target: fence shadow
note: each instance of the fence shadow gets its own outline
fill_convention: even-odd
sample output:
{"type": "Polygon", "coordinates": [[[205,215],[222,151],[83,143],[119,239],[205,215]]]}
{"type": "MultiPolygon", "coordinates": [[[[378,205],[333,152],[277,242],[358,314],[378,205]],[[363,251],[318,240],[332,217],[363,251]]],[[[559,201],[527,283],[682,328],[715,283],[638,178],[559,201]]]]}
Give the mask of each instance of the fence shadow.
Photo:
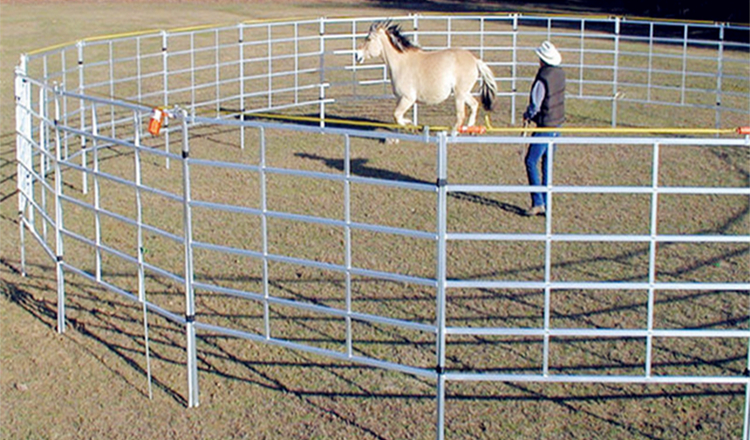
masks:
{"type": "MultiPolygon", "coordinates": [[[[428,182],[402,173],[380,168],[367,166],[368,159],[364,158],[358,158],[350,160],[350,169],[353,174],[362,177],[374,178],[386,180],[394,180],[407,182],[431,184],[435,182],[428,182]]],[[[525,216],[525,209],[518,206],[479,195],[465,192],[449,192],[448,196],[457,200],[468,202],[499,209],[512,214],[520,216],[525,216]]],[[[345,170],[345,166],[344,159],[325,157],[307,153],[295,153],[295,156],[302,158],[319,161],[332,169],[342,172],[345,170]]]]}
{"type": "MultiPolygon", "coordinates": [[[[313,355],[297,352],[276,360],[268,360],[261,356],[242,356],[223,344],[235,338],[208,334],[198,334],[199,380],[204,381],[211,377],[224,380],[237,381],[283,393],[298,399],[313,408],[358,429],[362,434],[381,439],[390,438],[379,434],[378,426],[371,426],[342,409],[342,400],[355,402],[362,399],[386,400],[395,399],[407,406],[411,401],[431,405],[436,396],[431,392],[404,392],[384,390],[375,383],[358,383],[354,377],[360,377],[362,372],[376,370],[371,367],[322,360],[313,355]],[[312,374],[323,368],[333,379],[333,386],[323,389],[306,386],[291,373],[301,370],[312,374]]],[[[73,317],[68,317],[69,331],[75,331],[81,338],[74,339],[81,349],[98,359],[102,349],[121,361],[120,367],[108,363],[105,368],[146,397],[145,385],[132,382],[119,368],[126,368],[146,380],[142,349],[143,337],[141,323],[138,318],[140,306],[113,293],[78,282],[73,277],[67,277],[68,301],[66,306],[73,317]],[[115,328],[119,334],[119,342],[112,341],[107,335],[115,328]],[[91,308],[94,301],[103,307],[91,308]]],[[[590,391],[573,395],[520,383],[502,385],[500,393],[488,394],[457,390],[448,396],[449,401],[499,402],[511,406],[524,402],[553,404],[573,413],[582,413],[601,423],[629,431],[648,438],[661,438],[651,430],[635,423],[629,424],[605,411],[598,411],[592,404],[633,400],[685,399],[696,398],[741,397],[744,393],[738,389],[684,389],[676,391],[652,390],[645,386],[637,390],[612,388],[603,391],[593,386],[590,391]]],[[[29,293],[37,288],[6,281],[2,293],[13,305],[22,309],[53,331],[56,323],[56,303],[52,293],[38,295],[29,293]]],[[[185,347],[175,342],[181,334],[175,327],[151,323],[150,327],[151,355],[153,359],[178,367],[184,366],[183,360],[174,354],[175,350],[184,351],[185,347]]],[[[174,376],[161,377],[157,374],[153,378],[154,385],[179,405],[188,406],[181,392],[183,383],[174,383],[174,376]]],[[[300,289],[286,291],[291,296],[296,295],[310,284],[330,281],[323,279],[302,280],[296,279],[274,280],[282,287],[294,282],[300,289]]],[[[38,265],[33,271],[39,282],[50,284],[55,283],[51,266],[38,265]]],[[[435,386],[428,380],[413,378],[415,388],[429,389],[435,386]]],[[[609,313],[614,309],[597,309],[585,314],[609,313]]],[[[483,345],[488,343],[478,338],[470,344],[483,345]]],[[[133,273],[119,273],[112,276],[133,277],[133,273]]],[[[4,262],[5,270],[14,271],[12,265],[4,262]]],[[[448,359],[456,365],[461,365],[461,359],[448,359]]],[[[204,310],[207,314],[224,312],[204,310]]],[[[361,340],[362,345],[376,341],[361,340]]],[[[371,301],[388,301],[374,297],[371,301]]],[[[602,368],[610,367],[603,362],[602,368]]]]}

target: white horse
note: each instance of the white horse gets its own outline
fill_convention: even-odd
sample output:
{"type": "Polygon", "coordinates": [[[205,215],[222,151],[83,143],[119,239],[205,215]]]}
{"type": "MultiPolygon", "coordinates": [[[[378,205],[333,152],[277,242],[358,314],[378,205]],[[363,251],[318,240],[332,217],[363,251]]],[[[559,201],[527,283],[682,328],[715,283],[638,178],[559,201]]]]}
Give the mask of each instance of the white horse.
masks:
{"type": "Polygon", "coordinates": [[[428,52],[424,51],[402,35],[398,25],[390,25],[390,22],[377,22],[372,25],[365,40],[359,47],[356,54],[357,61],[361,63],[368,59],[382,56],[390,75],[393,91],[398,100],[394,113],[396,122],[403,126],[412,124],[409,119],[404,118],[405,112],[416,102],[427,104],[437,104],[443,102],[453,92],[455,97],[456,115],[455,131],[461,130],[466,116],[465,107],[467,104],[471,110],[468,120],[467,127],[475,126],[478,103],[470,92],[480,75],[482,79],[480,94],[484,109],[488,111],[492,109],[497,94],[497,85],[492,72],[485,62],[477,58],[467,50],[454,48],[428,52]]]}

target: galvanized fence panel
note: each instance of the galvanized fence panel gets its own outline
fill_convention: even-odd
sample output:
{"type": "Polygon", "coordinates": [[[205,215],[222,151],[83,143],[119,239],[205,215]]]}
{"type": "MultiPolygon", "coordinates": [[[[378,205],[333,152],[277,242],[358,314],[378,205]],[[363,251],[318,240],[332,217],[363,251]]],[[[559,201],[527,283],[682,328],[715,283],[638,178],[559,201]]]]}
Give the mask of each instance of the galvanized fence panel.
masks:
{"type": "MultiPolygon", "coordinates": [[[[735,384],[750,390],[747,374],[747,316],[732,316],[725,322],[672,323],[665,303],[680,303],[680,295],[724,295],[742,300],[750,291],[750,278],[734,265],[746,263],[750,237],[745,227],[750,190],[745,179],[708,182],[678,173],[680,151],[711,148],[717,157],[743,157],[750,141],[717,129],[748,124],[748,42],[726,36],[744,28],[726,24],[670,23],[618,18],[510,16],[411,16],[392,19],[428,50],[460,45],[480,54],[494,68],[506,107],[500,114],[514,124],[536,67],[532,49],[544,38],[558,42],[569,75],[568,98],[584,103],[583,121],[592,114],[616,127],[633,125],[623,106],[657,108],[653,120],[687,130],[679,135],[630,136],[616,129],[589,136],[574,132],[553,140],[547,160],[552,177],[544,189],[550,201],[543,224],[520,231],[477,225],[456,211],[459,202],[514,210],[496,197],[526,196],[536,189],[511,180],[498,182],[464,173],[459,152],[486,148],[503,157],[529,142],[519,131],[473,136],[450,134],[444,127],[423,125],[419,133],[399,133],[388,123],[372,123],[375,103],[391,95],[385,65],[355,65],[354,50],[374,18],[249,23],[93,38],[24,55],[16,73],[16,113],[21,250],[24,260],[27,232],[57,265],[58,332],[65,331],[66,274],[76,274],[142,305],[146,358],[148,353],[148,312],[155,313],[184,326],[187,343],[188,406],[199,405],[196,332],[243,338],[436,380],[438,439],[444,436],[447,381],[735,384]],[[395,138],[427,157],[434,168],[411,175],[364,174],[351,149],[395,138]],[[584,158],[593,150],[631,151],[646,172],[630,181],[583,182],[565,165],[572,157],[558,152],[578,150],[584,158]],[[643,214],[635,224],[613,226],[597,218],[566,224],[577,197],[619,198],[643,214]],[[375,285],[396,284],[419,292],[427,306],[414,317],[363,303],[364,280],[375,285]],[[464,338],[528,341],[539,350],[526,365],[485,362],[474,357],[464,338]],[[690,196],[727,200],[737,214],[723,225],[687,228],[673,219],[690,196]],[[582,324],[565,299],[590,296],[636,302],[624,325],[606,321],[582,324]],[[504,296],[534,292],[537,314],[513,317],[480,313],[469,321],[458,313],[465,298],[477,294],[500,309],[504,296]],[[370,220],[360,212],[380,208],[366,205],[368,191],[393,192],[427,216],[421,220],[370,220]],[[735,354],[707,365],[673,365],[662,357],[673,343],[701,346],[718,340],[735,354]],[[637,353],[635,361],[607,364],[570,364],[581,340],[613,347],[624,344],[637,353]],[[295,201],[295,179],[335,187],[341,196],[329,206],[285,205],[281,194],[295,201]],[[362,345],[363,324],[416,335],[412,347],[379,351],[362,345]],[[535,265],[506,275],[481,257],[504,245],[538,255],[535,265]],[[289,157],[277,155],[286,145],[317,135],[338,161],[311,151],[292,156],[324,163],[324,168],[288,164],[289,157]],[[261,319],[229,322],[210,316],[202,306],[216,300],[241,302],[258,310],[261,319]],[[290,296],[278,274],[292,267],[318,274],[330,280],[298,297],[290,296]],[[582,274],[571,268],[570,257],[583,247],[614,246],[624,250],[582,274]],[[431,257],[399,268],[370,257],[375,240],[390,241],[393,249],[431,257]],[[330,319],[341,329],[314,343],[301,337],[294,318],[330,319]],[[281,232],[315,231],[339,237],[330,253],[323,237],[318,248],[290,244],[281,232]],[[221,199],[222,185],[211,177],[220,172],[247,182],[245,203],[221,199]],[[246,282],[210,276],[222,266],[206,262],[235,260],[247,265],[254,278],[246,282]],[[149,283],[157,278],[180,287],[183,296],[178,304],[149,296],[149,283]],[[705,248],[706,257],[694,278],[674,266],[670,258],[691,258],[705,248]],[[169,114],[161,137],[148,134],[149,118],[156,107],[169,114]],[[248,235],[241,240],[215,233],[230,221],[247,225],[248,235]],[[607,265],[626,262],[633,267],[617,278],[607,277],[607,265]],[[689,135],[695,121],[718,128],[707,136],[689,135]],[[133,267],[133,278],[112,277],[107,267],[133,267]],[[148,247],[159,241],[165,256],[149,255],[148,247]],[[291,311],[285,324],[271,318],[280,310],[291,311]],[[712,271],[711,261],[732,266],[712,271]],[[225,160],[218,151],[232,151],[225,160]]],[[[422,123],[434,116],[426,107],[413,110],[422,123]]],[[[748,438],[747,408],[743,435],[748,438]]]]}

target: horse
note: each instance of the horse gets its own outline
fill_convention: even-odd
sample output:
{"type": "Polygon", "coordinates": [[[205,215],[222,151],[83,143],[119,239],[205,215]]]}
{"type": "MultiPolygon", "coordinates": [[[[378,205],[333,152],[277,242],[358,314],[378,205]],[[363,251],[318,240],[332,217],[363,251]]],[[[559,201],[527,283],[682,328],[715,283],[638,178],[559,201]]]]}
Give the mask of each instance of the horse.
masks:
{"type": "Polygon", "coordinates": [[[416,102],[432,105],[445,101],[453,91],[456,108],[456,120],[453,131],[461,131],[466,116],[465,107],[467,104],[471,110],[468,120],[467,127],[475,126],[478,103],[471,91],[478,78],[482,78],[480,89],[481,102],[486,112],[493,109],[497,91],[497,86],[493,73],[487,64],[465,49],[451,48],[435,51],[424,51],[401,33],[400,26],[392,24],[388,21],[372,23],[367,36],[355,53],[357,61],[361,63],[372,58],[382,57],[388,69],[397,103],[393,114],[397,124],[404,126],[411,125],[412,121],[404,117],[407,110],[416,102]]]}

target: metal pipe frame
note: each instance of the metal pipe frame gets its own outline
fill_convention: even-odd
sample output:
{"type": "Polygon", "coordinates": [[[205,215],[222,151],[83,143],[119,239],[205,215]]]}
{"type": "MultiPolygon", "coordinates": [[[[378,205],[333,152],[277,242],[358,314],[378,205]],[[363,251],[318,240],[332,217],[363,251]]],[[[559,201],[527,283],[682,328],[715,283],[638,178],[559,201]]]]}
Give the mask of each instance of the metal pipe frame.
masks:
{"type": "MultiPolygon", "coordinates": [[[[658,233],[658,200],[661,195],[720,194],[750,198],[750,187],[664,187],[659,185],[660,149],[666,146],[725,146],[748,149],[750,138],[649,136],[571,137],[555,138],[552,145],[635,145],[651,149],[652,182],[645,186],[557,186],[554,181],[552,153],[548,155],[550,178],[546,189],[550,204],[543,234],[513,234],[452,232],[447,229],[447,196],[456,192],[527,193],[535,189],[528,186],[455,184],[448,183],[448,151],[452,146],[478,144],[519,145],[529,143],[525,137],[496,135],[467,137],[429,129],[413,134],[330,127],[325,124],[326,104],[336,102],[327,91],[351,89],[358,100],[369,84],[388,84],[385,73],[378,79],[361,79],[358,74],[384,66],[355,66],[352,53],[373,17],[242,24],[226,27],[186,29],[88,39],[23,55],[16,71],[16,117],[21,259],[25,268],[26,231],[55,263],[57,276],[58,332],[65,331],[66,271],[96,282],[107,290],[142,303],[146,356],[148,360],[148,311],[184,326],[187,340],[187,403],[198,407],[197,331],[242,338],[427,378],[436,382],[437,439],[445,438],[446,384],[465,381],[672,384],[676,383],[744,385],[746,390],[743,438],[750,439],[750,379],[745,374],[710,376],[653,374],[653,342],[655,338],[737,338],[750,340],[750,329],[660,329],[654,324],[655,292],[675,290],[713,291],[720,290],[750,292],[749,282],[665,282],[656,280],[657,247],[661,243],[750,243],[750,235],[663,235],[658,233]],[[648,234],[559,234],[552,227],[556,194],[642,194],[650,197],[648,234]],[[449,279],[447,273],[447,244],[464,241],[525,241],[544,243],[544,277],[538,281],[449,279]],[[603,242],[642,243],[648,246],[648,279],[639,282],[555,281],[552,276],[552,245],[565,242],[603,242]],[[452,288],[527,289],[544,292],[543,325],[531,328],[448,326],[445,300],[452,288]],[[562,328],[551,325],[551,295],[558,290],[635,290],[647,292],[646,327],[631,329],[562,328]],[[539,337],[544,343],[539,373],[490,373],[447,369],[445,353],[450,335],[539,337]],[[646,352],[642,375],[556,374],[550,370],[550,340],[561,337],[643,339],[646,352]],[[357,177],[352,173],[351,138],[396,139],[434,146],[437,167],[435,185],[357,177]],[[352,183],[435,194],[435,230],[425,231],[352,221],[352,183]],[[422,240],[435,245],[435,277],[419,276],[356,267],[352,259],[352,232],[367,231],[422,240]],[[420,322],[357,312],[352,306],[352,278],[356,276],[428,287],[435,292],[435,322],[420,322]],[[344,161],[343,175],[272,167],[266,163],[266,138],[268,130],[323,134],[342,146],[344,161]],[[277,211],[267,204],[267,178],[274,174],[340,182],[344,189],[342,218],[328,218],[277,211]],[[434,368],[355,354],[353,322],[363,322],[413,330],[435,336],[434,368]],[[269,291],[269,263],[286,263],[341,273],[346,278],[343,307],[305,303],[277,297],[269,291]],[[268,226],[269,219],[332,226],[344,231],[343,265],[270,252],[268,226]],[[197,200],[191,198],[191,169],[195,167],[228,168],[259,177],[261,206],[257,209],[197,200]],[[319,347],[274,336],[270,308],[274,304],[345,320],[346,336],[341,350],[319,347]],[[231,212],[261,219],[262,250],[226,246],[193,239],[193,208],[231,212]],[[192,130],[207,125],[219,125],[238,130],[244,150],[246,130],[255,130],[260,138],[257,166],[190,158],[192,130]],[[194,250],[207,250],[261,260],[263,284],[260,291],[239,290],[195,280],[194,250]],[[196,288],[263,304],[263,331],[258,333],[201,322],[195,302],[196,288]],[[182,193],[173,193],[144,185],[141,164],[144,154],[181,163],[182,193]],[[143,256],[144,231],[183,245],[184,270],[177,274],[148,262],[143,256]],[[182,234],[176,234],[142,220],[145,193],[182,204],[182,234]],[[184,310],[169,310],[149,301],[144,279],[150,274],[166,277],[185,286],[184,310]],[[314,107],[321,114],[318,127],[243,118],[245,112],[314,107]],[[136,194],[135,219],[109,211],[101,207],[101,182],[116,182],[136,194]],[[137,266],[138,290],[130,292],[101,278],[103,253],[137,266]],[[132,181],[99,170],[100,151],[116,146],[132,151],[136,169],[132,181]],[[138,228],[132,253],[112,248],[102,242],[102,216],[138,228]],[[164,151],[142,146],[142,122],[154,107],[166,109],[171,123],[164,128],[164,151]],[[65,261],[63,242],[69,240],[93,249],[97,261],[93,274],[65,261]],[[67,228],[64,221],[68,204],[94,213],[93,240],[67,228]],[[84,194],[93,180],[93,203],[63,191],[64,181],[73,171],[81,173],[84,194]],[[113,59],[113,45],[133,45],[136,55],[113,59]],[[301,70],[301,59],[318,57],[317,69],[301,70]],[[170,133],[179,139],[181,154],[170,153],[170,133]],[[293,77],[294,87],[277,86],[275,78],[293,77]],[[237,60],[221,60],[224,49],[237,52],[237,60]],[[198,64],[197,53],[211,54],[212,63],[198,64]],[[278,52],[281,43],[293,43],[291,53],[278,52]],[[251,52],[264,46],[268,55],[254,58],[251,52]],[[53,213],[46,204],[46,193],[54,195],[53,213]],[[136,59],[136,72],[119,69],[136,59]],[[52,244],[45,231],[49,224],[55,231],[52,244]],[[226,71],[237,70],[239,78],[226,79],[226,71]],[[258,80],[266,82],[263,90],[251,89],[258,80]],[[317,90],[317,99],[304,97],[309,90],[317,90]],[[105,61],[95,56],[101,49],[109,55],[105,61]],[[343,81],[337,75],[344,70],[352,75],[343,81]],[[261,97],[263,108],[248,108],[261,97]],[[316,50],[303,49],[303,42],[315,44],[316,50]],[[309,73],[317,73],[315,82],[306,82],[309,73]],[[189,68],[177,61],[188,55],[189,68]],[[280,60],[290,61],[294,67],[289,71],[280,60]],[[76,85],[74,90],[65,90],[60,84],[76,85]],[[76,59],[77,65],[71,68],[66,59],[76,59]],[[292,93],[291,103],[279,98],[292,93]],[[262,74],[251,72],[263,64],[262,74]],[[161,70],[147,68],[156,62],[161,70]],[[156,106],[142,101],[161,101],[156,106]],[[148,88],[155,81],[160,89],[148,88]]],[[[535,63],[524,61],[522,40],[536,37],[570,39],[576,42],[560,48],[580,75],[571,81],[572,99],[611,100],[612,126],[617,126],[618,102],[712,109],[718,129],[725,115],[750,113],[750,108],[728,105],[747,93],[724,89],[729,81],[746,80],[727,73],[730,65],[746,62],[748,43],[726,41],[725,31],[735,25],[699,23],[680,24],[612,18],[545,17],[514,14],[493,16],[414,16],[394,18],[395,22],[409,23],[416,40],[428,41],[435,36],[446,36],[447,45],[459,37],[476,36],[480,42],[474,49],[490,58],[497,48],[486,45],[489,37],[501,35],[512,38],[511,61],[488,63],[509,68],[512,76],[497,78],[513,86],[507,97],[513,104],[512,119],[530,80],[517,74],[535,63]],[[645,84],[621,83],[618,78],[629,71],[620,60],[627,56],[645,57],[649,68],[645,84]],[[670,57],[680,60],[680,71],[666,72],[679,78],[679,86],[657,84],[652,72],[654,61],[670,57]],[[716,48],[716,73],[691,72],[689,62],[707,57],[691,55],[692,46],[716,48]],[[611,66],[585,65],[584,53],[597,50],[612,56],[611,66]],[[618,98],[622,86],[645,89],[645,98],[618,98]],[[715,88],[703,90],[689,84],[694,77],[714,78],[715,88]],[[717,30],[716,40],[692,39],[691,29],[717,30]],[[658,101],[655,91],[677,91],[677,102],[658,101]],[[587,72],[612,71],[613,81],[586,78],[587,72]],[[609,85],[612,95],[591,95],[587,87],[609,85]],[[710,96],[715,106],[690,101],[694,94],[710,96]],[[656,29],[675,28],[678,36],[656,37],[656,29]],[[645,45],[646,51],[631,53],[624,47],[633,43],[645,45]],[[657,50],[663,45],[681,48],[679,56],[657,50]],[[601,42],[611,42],[613,50],[594,48],[601,42]],[[602,31],[601,26],[613,26],[612,35],[602,31]],[[479,30],[465,30],[476,21],[479,30]],[[628,34],[632,26],[643,30],[628,34]]]]}

